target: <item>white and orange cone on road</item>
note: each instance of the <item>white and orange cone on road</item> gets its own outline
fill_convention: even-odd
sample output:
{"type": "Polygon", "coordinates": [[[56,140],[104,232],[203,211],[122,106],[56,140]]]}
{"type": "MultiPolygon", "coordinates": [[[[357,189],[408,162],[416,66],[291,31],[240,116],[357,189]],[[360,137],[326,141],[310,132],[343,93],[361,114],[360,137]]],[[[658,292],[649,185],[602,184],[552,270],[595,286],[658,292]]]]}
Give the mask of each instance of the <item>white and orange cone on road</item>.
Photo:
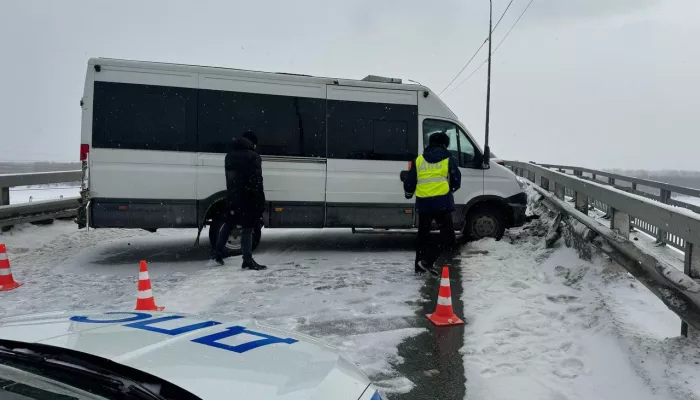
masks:
{"type": "Polygon", "coordinates": [[[142,260],[140,263],[138,286],[138,291],[135,311],[161,311],[166,307],[160,307],[155,304],[146,261],[142,260]]]}
{"type": "Polygon", "coordinates": [[[434,314],[426,314],[427,318],[436,325],[440,326],[461,325],[465,323],[458,317],[454,314],[451,297],[451,289],[449,277],[449,268],[445,265],[443,269],[437,304],[434,314]]]}
{"type": "Polygon", "coordinates": [[[14,280],[10,267],[10,263],[6,253],[6,247],[4,244],[0,244],[0,291],[7,291],[12,290],[19,287],[24,284],[14,280]]]}

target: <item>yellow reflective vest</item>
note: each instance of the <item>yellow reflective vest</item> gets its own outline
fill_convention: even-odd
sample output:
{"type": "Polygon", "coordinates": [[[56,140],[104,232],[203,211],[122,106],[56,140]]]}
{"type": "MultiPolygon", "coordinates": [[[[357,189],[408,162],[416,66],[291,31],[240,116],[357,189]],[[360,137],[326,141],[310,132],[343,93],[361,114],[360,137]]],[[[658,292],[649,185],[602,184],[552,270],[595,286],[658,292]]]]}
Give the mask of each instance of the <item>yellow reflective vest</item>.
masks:
{"type": "Polygon", "coordinates": [[[426,198],[446,195],[450,192],[449,181],[449,158],[440,161],[436,163],[430,163],[426,161],[422,155],[416,159],[415,165],[417,176],[416,196],[419,198],[426,198]]]}

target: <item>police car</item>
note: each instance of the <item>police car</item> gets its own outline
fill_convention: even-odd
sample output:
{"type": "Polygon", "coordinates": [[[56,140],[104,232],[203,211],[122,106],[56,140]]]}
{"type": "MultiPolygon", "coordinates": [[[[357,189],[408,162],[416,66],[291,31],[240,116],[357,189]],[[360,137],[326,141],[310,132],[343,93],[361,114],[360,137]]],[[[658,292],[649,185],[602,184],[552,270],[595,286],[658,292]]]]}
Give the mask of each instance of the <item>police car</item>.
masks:
{"type": "Polygon", "coordinates": [[[252,320],[232,320],[220,316],[204,318],[190,315],[156,312],[71,313],[59,312],[0,319],[0,398],[17,400],[36,399],[144,399],[153,400],[176,399],[253,399],[257,400],[278,399],[292,400],[313,399],[381,400],[381,396],[365,375],[337,350],[310,337],[262,325],[252,320]]]}

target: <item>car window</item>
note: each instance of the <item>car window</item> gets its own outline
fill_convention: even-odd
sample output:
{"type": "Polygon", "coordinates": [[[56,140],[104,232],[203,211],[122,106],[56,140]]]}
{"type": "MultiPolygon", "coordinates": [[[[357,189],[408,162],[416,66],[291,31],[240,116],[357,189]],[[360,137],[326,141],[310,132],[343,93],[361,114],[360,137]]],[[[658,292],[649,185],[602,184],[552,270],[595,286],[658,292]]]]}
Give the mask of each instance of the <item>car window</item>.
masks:
{"type": "Polygon", "coordinates": [[[230,148],[232,137],[239,137],[244,131],[253,131],[259,139],[257,150],[261,155],[297,157],[326,157],[326,142],[325,101],[320,99],[286,96],[199,89],[198,94],[198,151],[212,153],[226,153],[230,148]]]}
{"type": "Polygon", "coordinates": [[[327,109],[328,158],[361,160],[409,161],[415,158],[417,154],[418,142],[417,106],[413,105],[375,103],[338,100],[327,100],[327,109]]]}
{"type": "Polygon", "coordinates": [[[196,130],[197,95],[195,89],[174,87],[105,82],[94,82],[93,138],[93,147],[100,148],[144,150],[179,151],[194,151],[196,146],[196,130]]]}
{"type": "Polygon", "coordinates": [[[427,119],[423,121],[423,134],[424,148],[428,146],[430,136],[435,133],[442,132],[446,133],[450,139],[450,145],[448,149],[459,162],[460,167],[470,168],[476,166],[478,155],[472,142],[463,130],[453,122],[441,120],[427,119]]]}
{"type": "Polygon", "coordinates": [[[454,124],[447,121],[427,119],[423,123],[423,142],[424,148],[428,146],[430,136],[436,133],[442,132],[447,134],[450,139],[450,145],[447,149],[458,159],[459,152],[458,127],[454,124]]]}
{"type": "Polygon", "coordinates": [[[469,139],[463,131],[459,128],[460,144],[460,158],[465,164],[470,164],[474,162],[475,158],[475,150],[473,145],[469,139]]]}
{"type": "Polygon", "coordinates": [[[35,400],[43,400],[47,399],[56,400],[106,400],[107,398],[99,395],[87,392],[67,384],[59,382],[32,372],[4,365],[0,365],[0,379],[2,382],[2,387],[0,387],[0,399],[35,400]]]}

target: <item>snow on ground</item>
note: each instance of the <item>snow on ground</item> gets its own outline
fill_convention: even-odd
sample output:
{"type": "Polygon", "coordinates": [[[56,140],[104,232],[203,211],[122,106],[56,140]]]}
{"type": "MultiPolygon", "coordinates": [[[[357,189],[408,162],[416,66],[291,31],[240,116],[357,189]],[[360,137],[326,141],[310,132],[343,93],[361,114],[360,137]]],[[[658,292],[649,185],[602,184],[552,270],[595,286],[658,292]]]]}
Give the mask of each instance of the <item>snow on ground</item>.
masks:
{"type": "MultiPolygon", "coordinates": [[[[637,246],[658,259],[671,265],[680,271],[684,271],[684,253],[674,247],[657,244],[656,239],[652,236],[635,228],[630,234],[630,239],[637,246]]],[[[610,228],[610,219],[605,218],[605,212],[597,209],[593,209],[589,211],[589,216],[602,225],[606,227],[610,228]]]]}
{"type": "Polygon", "coordinates": [[[674,198],[673,199],[680,202],[684,202],[690,204],[698,206],[700,206],[700,198],[698,197],[689,196],[681,195],[676,195],[672,197],[674,198]]]}
{"type": "MultiPolygon", "coordinates": [[[[168,310],[195,313],[221,313],[243,318],[252,317],[274,326],[310,334],[342,349],[388,393],[409,391],[414,384],[393,367],[401,361],[396,349],[400,342],[423,331],[412,326],[423,280],[412,276],[412,235],[351,234],[346,230],[266,230],[255,258],[271,267],[267,272],[241,271],[238,258],[230,259],[226,267],[209,267],[207,234],[204,230],[201,244],[193,247],[194,230],[162,230],[155,234],[134,230],[78,231],[72,222],[58,222],[49,226],[22,225],[0,236],[0,243],[7,244],[15,278],[26,285],[1,295],[0,316],[67,309],[132,309],[135,301],[138,260],[148,260],[157,303],[168,310]]],[[[467,245],[462,260],[466,330],[463,350],[468,400],[679,399],[700,399],[700,344],[679,338],[680,320],[623,269],[601,256],[585,262],[562,244],[556,249],[544,249],[544,220],[534,222],[501,241],[486,240],[467,245]]],[[[678,251],[653,246],[653,239],[637,231],[641,244],[678,260],[678,251]]]]}
{"type": "Polygon", "coordinates": [[[57,185],[42,185],[38,186],[33,186],[15,187],[10,189],[10,204],[26,203],[32,201],[51,200],[63,198],[75,197],[79,197],[80,188],[79,186],[57,185]]]}
{"type": "Polygon", "coordinates": [[[700,399],[700,344],[680,337],[680,320],[659,300],[621,267],[598,255],[591,262],[580,260],[574,249],[566,248],[561,239],[558,248],[545,250],[546,219],[529,225],[502,241],[485,240],[470,245],[469,250],[489,252],[476,258],[466,257],[462,263],[466,326],[464,352],[468,400],[552,399],[556,400],[645,399],[700,399]]]}
{"type": "Polygon", "coordinates": [[[56,222],[53,226],[41,227],[24,225],[0,236],[0,243],[7,243],[14,278],[26,285],[2,295],[0,316],[57,310],[104,309],[134,309],[139,260],[147,259],[157,305],[164,305],[167,311],[194,313],[220,313],[243,318],[252,317],[271,325],[312,335],[344,350],[386,393],[410,391],[413,384],[394,369],[393,365],[401,361],[397,353],[397,345],[404,339],[423,331],[410,325],[420,299],[419,290],[426,278],[413,277],[412,235],[351,234],[349,230],[266,230],[255,258],[270,267],[267,271],[243,271],[240,267],[240,257],[229,259],[225,267],[209,267],[207,231],[202,232],[202,244],[193,247],[196,230],[164,230],[151,234],[144,231],[110,230],[78,231],[72,222],[56,222]]]}

